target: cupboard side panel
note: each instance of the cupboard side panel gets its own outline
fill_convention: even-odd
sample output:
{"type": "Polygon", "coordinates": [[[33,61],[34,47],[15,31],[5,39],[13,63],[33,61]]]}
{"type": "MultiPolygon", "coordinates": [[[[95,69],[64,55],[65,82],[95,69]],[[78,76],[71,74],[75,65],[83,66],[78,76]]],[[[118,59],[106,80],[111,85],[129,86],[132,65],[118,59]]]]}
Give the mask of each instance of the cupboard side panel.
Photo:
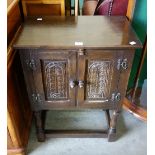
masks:
{"type": "Polygon", "coordinates": [[[127,64],[128,66],[126,70],[121,70],[119,83],[118,84],[118,89],[121,94],[121,99],[119,103],[118,110],[121,110],[122,104],[123,101],[126,94],[127,87],[130,74],[133,60],[135,52],[134,50],[127,50],[129,51],[124,51],[123,54],[123,59],[127,59],[127,64]]]}

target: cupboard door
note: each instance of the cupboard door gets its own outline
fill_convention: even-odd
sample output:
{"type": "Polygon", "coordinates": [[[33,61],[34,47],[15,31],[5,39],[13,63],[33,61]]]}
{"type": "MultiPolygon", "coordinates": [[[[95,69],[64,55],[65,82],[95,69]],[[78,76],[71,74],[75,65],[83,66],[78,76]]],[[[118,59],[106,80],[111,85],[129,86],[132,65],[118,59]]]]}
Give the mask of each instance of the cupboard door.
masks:
{"type": "Polygon", "coordinates": [[[35,87],[35,91],[32,95],[31,102],[35,105],[35,109],[49,109],[55,107],[55,108],[59,108],[67,106],[75,106],[75,90],[74,83],[76,76],[76,54],[72,51],[44,50],[34,50],[28,52],[30,56],[29,63],[29,67],[32,68],[33,80],[35,87]]]}
{"type": "Polygon", "coordinates": [[[78,106],[82,107],[95,108],[97,107],[102,108],[115,108],[117,105],[117,100],[118,102],[120,98],[120,94],[118,91],[118,82],[120,74],[120,70],[119,70],[118,66],[122,56],[121,51],[105,50],[88,50],[84,51],[79,51],[78,54],[78,78],[79,82],[78,93],[78,106]]]}

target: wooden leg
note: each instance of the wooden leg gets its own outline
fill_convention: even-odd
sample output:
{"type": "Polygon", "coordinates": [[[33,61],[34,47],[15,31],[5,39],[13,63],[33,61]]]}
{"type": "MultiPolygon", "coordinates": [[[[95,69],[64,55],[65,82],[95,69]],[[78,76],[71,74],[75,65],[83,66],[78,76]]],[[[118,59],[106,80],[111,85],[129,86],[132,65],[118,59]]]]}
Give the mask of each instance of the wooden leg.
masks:
{"type": "Polygon", "coordinates": [[[35,122],[37,135],[38,141],[41,142],[45,141],[45,137],[44,128],[42,116],[42,111],[35,111],[34,114],[35,118],[35,122]]]}
{"type": "Polygon", "coordinates": [[[109,110],[106,110],[105,113],[106,118],[108,125],[108,129],[110,126],[110,119],[111,121],[110,116],[109,110]]]}
{"type": "Polygon", "coordinates": [[[111,121],[110,122],[110,126],[108,134],[108,141],[111,142],[116,140],[116,127],[118,116],[119,116],[119,112],[115,110],[112,115],[111,121]]]}

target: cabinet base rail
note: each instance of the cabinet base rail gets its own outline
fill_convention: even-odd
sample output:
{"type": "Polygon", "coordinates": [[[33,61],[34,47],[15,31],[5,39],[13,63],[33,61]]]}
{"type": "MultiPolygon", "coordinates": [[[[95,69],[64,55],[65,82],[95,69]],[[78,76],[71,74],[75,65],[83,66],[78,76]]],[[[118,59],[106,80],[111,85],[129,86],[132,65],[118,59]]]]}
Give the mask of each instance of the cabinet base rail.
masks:
{"type": "Polygon", "coordinates": [[[108,136],[108,130],[45,130],[45,136],[48,138],[59,138],[61,137],[66,138],[70,137],[68,138],[88,138],[86,137],[90,138],[88,137],[95,138],[107,138],[108,136]]]}
{"type": "Polygon", "coordinates": [[[106,110],[104,111],[107,119],[106,118],[107,124],[107,129],[101,129],[103,130],[95,129],[97,130],[91,129],[76,129],[78,130],[63,129],[59,130],[61,129],[54,130],[50,129],[45,129],[45,123],[46,115],[46,111],[36,111],[34,112],[35,120],[36,129],[38,141],[43,142],[44,142],[47,137],[49,138],[50,137],[56,138],[63,137],[67,138],[69,137],[74,138],[78,137],[79,138],[89,137],[90,138],[108,138],[108,141],[111,142],[116,140],[116,124],[119,113],[119,112],[114,110],[114,111],[111,118],[110,115],[109,110],[106,110]]]}

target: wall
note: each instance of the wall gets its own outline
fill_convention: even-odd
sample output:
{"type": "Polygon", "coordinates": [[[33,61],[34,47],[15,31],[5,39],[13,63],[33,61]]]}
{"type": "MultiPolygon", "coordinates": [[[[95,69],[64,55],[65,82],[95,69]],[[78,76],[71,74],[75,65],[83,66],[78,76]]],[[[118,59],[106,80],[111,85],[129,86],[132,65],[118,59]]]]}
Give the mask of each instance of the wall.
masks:
{"type": "MultiPolygon", "coordinates": [[[[147,0],[137,0],[136,3],[132,24],[133,27],[139,38],[144,45],[144,43],[147,33],[147,0]]],[[[132,70],[130,76],[129,82],[128,85],[128,89],[132,88],[134,85],[134,81],[135,77],[138,67],[142,50],[136,50],[136,51],[133,64],[132,70]]],[[[139,80],[139,86],[140,88],[143,84],[145,78],[146,80],[147,76],[147,58],[146,56],[143,66],[139,80]]]]}

